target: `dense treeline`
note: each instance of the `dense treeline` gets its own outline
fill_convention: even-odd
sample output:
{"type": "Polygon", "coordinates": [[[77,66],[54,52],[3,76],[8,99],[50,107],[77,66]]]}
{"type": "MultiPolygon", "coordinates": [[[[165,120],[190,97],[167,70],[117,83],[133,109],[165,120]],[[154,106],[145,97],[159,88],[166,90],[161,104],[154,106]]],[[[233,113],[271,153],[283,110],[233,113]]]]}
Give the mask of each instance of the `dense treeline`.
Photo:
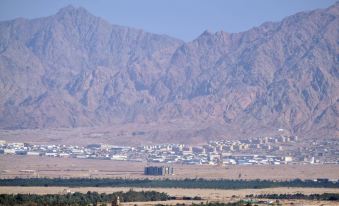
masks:
{"type": "Polygon", "coordinates": [[[13,179],[0,179],[0,186],[54,186],[77,187],[144,187],[148,188],[152,187],[159,188],[157,187],[168,188],[203,188],[226,189],[235,189],[258,188],[288,187],[314,187],[339,188],[339,182],[323,181],[302,180],[298,179],[287,181],[252,180],[236,180],[216,179],[212,180],[202,179],[184,179],[180,180],[166,179],[157,179],[153,180],[149,179],[121,179],[123,178],[113,179],[106,178],[100,179],[76,178],[67,179],[57,178],[52,179],[48,178],[30,178],[26,179],[17,178],[13,179]]]}
{"type": "Polygon", "coordinates": [[[98,203],[109,202],[115,201],[118,196],[121,202],[152,201],[162,201],[172,199],[169,195],[165,193],[161,193],[154,191],[144,191],[138,192],[131,190],[127,192],[118,192],[110,194],[93,192],[87,192],[86,194],[75,192],[77,193],[59,194],[38,195],[28,194],[18,194],[14,195],[4,194],[0,194],[0,205],[12,206],[17,205],[33,205],[37,206],[48,205],[87,205],[91,204],[94,205],[98,203]]]}
{"type": "Polygon", "coordinates": [[[262,194],[254,196],[252,195],[246,197],[253,197],[263,199],[297,199],[314,200],[319,200],[334,201],[338,201],[339,199],[339,194],[333,193],[315,194],[307,195],[300,193],[296,193],[298,194],[262,194]]]}

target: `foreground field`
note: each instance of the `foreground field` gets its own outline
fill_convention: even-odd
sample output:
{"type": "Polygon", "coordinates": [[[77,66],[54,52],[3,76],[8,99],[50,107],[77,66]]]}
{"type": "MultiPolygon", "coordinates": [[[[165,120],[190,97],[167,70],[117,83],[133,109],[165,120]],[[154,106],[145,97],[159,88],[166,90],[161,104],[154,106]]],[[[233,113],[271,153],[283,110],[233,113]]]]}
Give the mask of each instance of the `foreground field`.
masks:
{"type": "MultiPolygon", "coordinates": [[[[84,159],[60,158],[44,157],[26,156],[0,155],[0,178],[29,177],[48,177],[52,178],[59,177],[100,177],[115,178],[120,177],[125,178],[144,178],[149,177],[143,175],[143,168],[148,164],[139,162],[114,161],[108,160],[96,160],[84,159]]],[[[175,176],[166,176],[166,178],[182,179],[183,178],[198,178],[213,179],[217,178],[232,179],[257,179],[280,180],[286,180],[298,178],[303,179],[313,179],[320,178],[339,179],[339,165],[287,165],[265,166],[230,166],[226,167],[216,166],[198,166],[174,164],[175,176]]]]}
{"type": "Polygon", "coordinates": [[[85,193],[89,191],[93,192],[104,193],[111,193],[121,191],[125,192],[131,189],[138,191],[152,191],[163,192],[168,194],[172,196],[199,196],[205,199],[209,200],[221,200],[224,198],[241,197],[243,198],[247,195],[254,194],[252,195],[265,194],[290,194],[301,193],[307,195],[311,194],[334,193],[339,193],[339,188],[276,188],[254,189],[225,190],[217,189],[197,189],[175,188],[140,188],[118,187],[49,187],[31,187],[9,186],[0,186],[0,194],[16,194],[20,193],[27,194],[59,194],[68,189],[72,192],[78,192],[85,193]]]}
{"type": "MultiPolygon", "coordinates": [[[[338,202],[324,201],[319,201],[299,200],[279,200],[279,205],[284,206],[338,206],[338,202]]],[[[187,205],[198,204],[198,206],[202,202],[207,203],[207,201],[193,201],[175,200],[171,200],[169,201],[165,201],[145,202],[131,202],[123,203],[120,205],[127,206],[136,206],[134,205],[141,206],[164,205],[172,205],[183,204],[187,205]]],[[[263,204],[258,203],[253,205],[262,206],[272,205],[274,204],[261,203],[263,204]]],[[[232,203],[236,200],[235,199],[234,197],[232,201],[226,201],[223,203],[232,203]]],[[[263,201],[270,202],[270,200],[269,200],[265,200],[263,201]]]]}
{"type": "MultiPolygon", "coordinates": [[[[192,197],[197,196],[202,197],[204,202],[208,201],[227,202],[233,202],[242,199],[246,198],[246,196],[251,194],[255,195],[262,194],[289,194],[302,193],[307,195],[311,194],[334,193],[339,193],[339,189],[319,188],[281,188],[259,189],[226,190],[204,189],[189,189],[167,188],[132,188],[132,189],[136,191],[152,191],[163,192],[168,194],[172,196],[177,196],[182,197],[183,195],[192,197]]],[[[97,187],[76,187],[72,188],[66,187],[0,187],[0,194],[15,194],[19,193],[26,194],[61,194],[65,191],[69,190],[72,192],[78,192],[85,193],[89,191],[93,192],[104,193],[111,193],[121,191],[125,192],[131,189],[123,187],[117,188],[113,188],[107,187],[103,188],[97,187]]],[[[307,205],[336,205],[332,203],[325,201],[286,200],[282,202],[288,203],[292,202],[307,203],[307,205]]],[[[173,204],[185,202],[186,203],[192,203],[192,201],[179,201],[166,201],[165,204],[173,204]]],[[[160,202],[146,203],[133,203],[139,205],[147,205],[151,204],[162,203],[160,202]]],[[[124,205],[129,205],[129,203],[124,203],[124,205]]],[[[195,201],[195,203],[202,202],[200,201],[195,201]]]]}

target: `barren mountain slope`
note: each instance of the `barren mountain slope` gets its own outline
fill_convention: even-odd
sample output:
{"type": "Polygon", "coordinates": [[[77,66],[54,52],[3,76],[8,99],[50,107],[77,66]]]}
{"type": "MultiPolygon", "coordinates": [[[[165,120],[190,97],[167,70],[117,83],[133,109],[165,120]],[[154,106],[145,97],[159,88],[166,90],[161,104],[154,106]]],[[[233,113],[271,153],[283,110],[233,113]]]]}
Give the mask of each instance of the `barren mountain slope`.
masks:
{"type": "MultiPolygon", "coordinates": [[[[83,8],[66,7],[53,16],[33,20],[19,19],[0,23],[0,128],[12,129],[33,128],[107,126],[118,123],[129,122],[166,122],[178,119],[184,122],[216,122],[215,130],[220,126],[231,134],[235,133],[256,135],[281,128],[287,129],[293,133],[305,136],[338,135],[339,103],[339,19],[339,3],[330,8],[300,13],[286,18],[280,22],[264,24],[245,32],[232,34],[221,31],[216,33],[206,31],[193,41],[186,43],[168,36],[152,34],[139,30],[110,24],[103,20],[90,14],[83,8]]],[[[210,131],[203,135],[208,136],[214,132],[210,131]]]]}

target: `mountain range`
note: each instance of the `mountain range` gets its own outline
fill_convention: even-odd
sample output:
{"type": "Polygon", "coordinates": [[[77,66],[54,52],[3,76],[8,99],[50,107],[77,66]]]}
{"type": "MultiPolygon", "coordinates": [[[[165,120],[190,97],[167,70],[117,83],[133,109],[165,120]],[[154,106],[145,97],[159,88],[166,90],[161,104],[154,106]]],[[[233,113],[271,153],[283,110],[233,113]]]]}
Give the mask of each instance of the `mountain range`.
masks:
{"type": "Polygon", "coordinates": [[[127,123],[146,124],[154,122],[198,122],[218,125],[233,134],[240,133],[258,135],[281,128],[299,136],[339,136],[339,108],[339,2],[328,8],[298,13],[288,17],[279,22],[268,22],[244,32],[234,33],[205,31],[193,41],[187,42],[165,35],[152,34],[142,30],[111,24],[101,18],[94,16],[84,9],[67,6],[52,16],[30,20],[22,18],[0,22],[0,129],[65,128],[107,126],[127,123]]]}

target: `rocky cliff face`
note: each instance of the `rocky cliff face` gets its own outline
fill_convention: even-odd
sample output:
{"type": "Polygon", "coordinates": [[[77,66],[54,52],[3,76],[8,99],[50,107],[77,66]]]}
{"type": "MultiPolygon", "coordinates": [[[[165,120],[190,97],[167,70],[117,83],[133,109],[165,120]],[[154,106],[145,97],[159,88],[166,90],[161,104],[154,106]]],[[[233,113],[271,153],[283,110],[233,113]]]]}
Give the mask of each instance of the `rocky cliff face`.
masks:
{"type": "Polygon", "coordinates": [[[232,34],[224,32],[211,33],[206,31],[193,41],[186,43],[168,36],[152,34],[143,31],[110,24],[103,20],[90,14],[82,8],[66,7],[53,16],[33,20],[17,19],[0,23],[0,127],[8,129],[88,126],[107,125],[124,122],[137,122],[170,121],[176,119],[183,119],[187,121],[214,122],[232,130],[250,134],[270,129],[285,128],[296,134],[317,136],[338,134],[339,104],[339,28],[339,3],[327,9],[300,13],[286,18],[281,22],[267,23],[245,32],[232,34]]]}

